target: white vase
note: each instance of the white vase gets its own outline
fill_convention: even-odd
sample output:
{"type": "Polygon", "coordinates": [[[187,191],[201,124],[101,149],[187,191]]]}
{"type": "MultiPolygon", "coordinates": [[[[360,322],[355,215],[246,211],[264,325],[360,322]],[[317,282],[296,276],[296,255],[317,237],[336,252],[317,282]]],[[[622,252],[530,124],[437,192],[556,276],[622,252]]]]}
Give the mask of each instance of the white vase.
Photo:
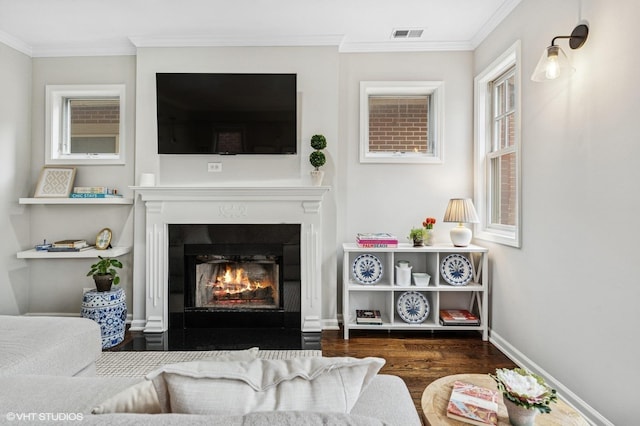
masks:
{"type": "Polygon", "coordinates": [[[427,246],[432,246],[434,243],[434,234],[433,229],[426,229],[426,235],[424,239],[424,244],[427,246]]]}
{"type": "Polygon", "coordinates": [[[310,173],[311,177],[311,181],[313,186],[320,186],[322,183],[323,178],[324,174],[324,171],[318,170],[312,170],[310,173]]]}
{"type": "Polygon", "coordinates": [[[533,426],[538,410],[534,408],[532,409],[528,409],[525,407],[517,405],[503,396],[504,403],[507,410],[508,415],[511,425],[516,426],[533,426]]]}

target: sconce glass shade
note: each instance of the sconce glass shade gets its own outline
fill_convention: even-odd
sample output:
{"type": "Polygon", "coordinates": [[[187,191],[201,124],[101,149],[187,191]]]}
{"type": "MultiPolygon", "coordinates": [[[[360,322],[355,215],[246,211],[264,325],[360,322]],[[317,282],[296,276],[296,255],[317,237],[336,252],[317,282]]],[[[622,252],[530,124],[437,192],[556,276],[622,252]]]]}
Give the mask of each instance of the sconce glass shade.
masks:
{"type": "Polygon", "coordinates": [[[564,51],[558,46],[553,45],[546,48],[541,57],[531,77],[532,81],[542,82],[550,80],[563,79],[570,77],[575,72],[575,68],[572,67],[564,51]]]}
{"type": "Polygon", "coordinates": [[[446,209],[443,221],[446,222],[458,222],[458,226],[451,229],[450,233],[450,237],[454,246],[459,247],[465,247],[471,242],[472,236],[472,231],[464,226],[463,223],[478,223],[479,221],[478,217],[471,199],[451,199],[446,209]]]}

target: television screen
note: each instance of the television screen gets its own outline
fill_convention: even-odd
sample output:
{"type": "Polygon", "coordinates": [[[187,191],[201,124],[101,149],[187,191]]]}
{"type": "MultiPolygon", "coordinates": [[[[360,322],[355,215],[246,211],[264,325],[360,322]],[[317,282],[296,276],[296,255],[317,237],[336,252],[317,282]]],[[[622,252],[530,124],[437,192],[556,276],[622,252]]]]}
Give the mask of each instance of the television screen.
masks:
{"type": "Polygon", "coordinates": [[[204,73],[156,73],[157,104],[158,154],[296,154],[296,74],[226,74],[204,73]]]}

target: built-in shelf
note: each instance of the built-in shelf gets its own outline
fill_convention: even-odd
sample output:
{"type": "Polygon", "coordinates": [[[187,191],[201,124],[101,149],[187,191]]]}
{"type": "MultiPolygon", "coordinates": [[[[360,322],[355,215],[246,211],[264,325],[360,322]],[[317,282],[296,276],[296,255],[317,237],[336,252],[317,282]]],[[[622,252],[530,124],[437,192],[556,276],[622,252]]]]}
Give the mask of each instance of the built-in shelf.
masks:
{"type": "Polygon", "coordinates": [[[118,204],[130,205],[133,204],[133,198],[128,198],[115,197],[113,198],[19,198],[19,204],[46,204],[69,205],[89,205],[118,204]]]}
{"type": "Polygon", "coordinates": [[[26,259],[64,258],[97,258],[98,256],[109,257],[116,257],[124,255],[132,251],[132,246],[127,246],[125,247],[114,247],[110,249],[103,250],[91,249],[75,252],[55,252],[41,251],[33,249],[22,251],[17,253],[17,258],[26,259]]]}

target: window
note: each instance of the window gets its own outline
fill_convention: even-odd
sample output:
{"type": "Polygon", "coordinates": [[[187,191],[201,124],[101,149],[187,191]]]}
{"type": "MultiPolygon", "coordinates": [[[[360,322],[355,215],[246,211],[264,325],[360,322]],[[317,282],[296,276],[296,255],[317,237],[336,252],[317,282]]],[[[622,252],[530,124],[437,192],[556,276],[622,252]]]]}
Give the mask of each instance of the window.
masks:
{"type": "Polygon", "coordinates": [[[480,221],[475,237],[513,246],[520,247],[521,219],[520,156],[520,47],[519,41],[475,78],[475,139],[476,203],[480,221]]]}
{"type": "Polygon", "coordinates": [[[48,85],[46,89],[46,164],[124,164],[124,85],[48,85]]]}
{"type": "Polygon", "coordinates": [[[377,82],[361,81],[360,102],[361,111],[360,120],[360,161],[380,163],[442,163],[443,83],[438,81],[392,82],[377,82]]]}

